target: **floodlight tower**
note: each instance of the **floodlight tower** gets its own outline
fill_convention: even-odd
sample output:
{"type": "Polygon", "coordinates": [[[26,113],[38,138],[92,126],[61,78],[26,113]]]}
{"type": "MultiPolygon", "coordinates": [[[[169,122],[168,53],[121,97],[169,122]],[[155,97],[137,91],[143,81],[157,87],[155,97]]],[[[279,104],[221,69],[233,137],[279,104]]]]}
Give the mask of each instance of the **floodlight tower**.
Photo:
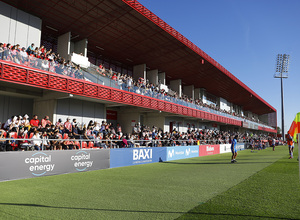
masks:
{"type": "Polygon", "coordinates": [[[284,54],[278,54],[277,57],[276,72],[274,76],[274,78],[280,78],[281,80],[281,104],[282,122],[282,134],[283,142],[285,138],[284,137],[285,133],[284,132],[284,109],[283,92],[283,78],[288,78],[288,73],[289,61],[290,55],[284,54]]]}

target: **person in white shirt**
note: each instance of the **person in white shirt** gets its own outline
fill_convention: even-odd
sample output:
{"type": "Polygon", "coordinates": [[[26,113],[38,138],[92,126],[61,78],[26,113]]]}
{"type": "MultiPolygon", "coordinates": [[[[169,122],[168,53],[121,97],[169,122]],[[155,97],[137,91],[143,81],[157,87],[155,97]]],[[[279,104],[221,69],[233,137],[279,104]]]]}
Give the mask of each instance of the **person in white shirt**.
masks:
{"type": "Polygon", "coordinates": [[[42,139],[41,139],[38,131],[35,131],[33,136],[32,137],[32,144],[34,148],[34,149],[39,150],[41,150],[42,139]]]}

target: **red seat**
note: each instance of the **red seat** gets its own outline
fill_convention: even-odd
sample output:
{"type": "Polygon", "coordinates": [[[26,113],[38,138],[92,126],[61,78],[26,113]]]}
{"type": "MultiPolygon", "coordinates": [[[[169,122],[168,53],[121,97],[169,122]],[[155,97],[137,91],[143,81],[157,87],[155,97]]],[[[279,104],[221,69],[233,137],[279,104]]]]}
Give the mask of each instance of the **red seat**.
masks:
{"type": "Polygon", "coordinates": [[[29,139],[33,139],[32,138],[34,134],[35,133],[31,132],[29,138],[29,139]]]}
{"type": "Polygon", "coordinates": [[[88,144],[87,146],[87,142],[83,141],[82,144],[82,149],[89,149],[88,144]]]}
{"type": "MultiPolygon", "coordinates": [[[[17,140],[13,141],[15,140],[11,140],[10,143],[11,146],[13,151],[16,151],[14,150],[18,149],[18,141],[17,140]]],[[[17,139],[18,137],[18,136],[17,132],[12,132],[9,134],[10,138],[17,139]]]]}
{"type": "Polygon", "coordinates": [[[75,141],[74,144],[76,146],[80,149],[80,142],[79,141],[75,141]]]}
{"type": "Polygon", "coordinates": [[[89,148],[94,148],[94,143],[93,142],[89,142],[88,147],[89,148]]]}

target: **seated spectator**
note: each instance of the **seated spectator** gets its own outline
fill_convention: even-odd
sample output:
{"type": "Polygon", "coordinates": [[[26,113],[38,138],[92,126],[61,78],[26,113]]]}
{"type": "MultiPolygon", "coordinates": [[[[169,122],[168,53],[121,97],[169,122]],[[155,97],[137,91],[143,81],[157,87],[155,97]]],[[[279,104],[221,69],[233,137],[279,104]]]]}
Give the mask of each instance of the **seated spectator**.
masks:
{"type": "Polygon", "coordinates": [[[64,141],[62,143],[62,148],[65,150],[71,150],[75,147],[74,138],[72,134],[69,134],[67,138],[64,138],[64,141]]]}
{"type": "Polygon", "coordinates": [[[66,122],[64,124],[64,132],[62,133],[68,133],[68,134],[72,133],[72,125],[70,121],[70,119],[71,118],[67,117],[66,122]]]}
{"type": "Polygon", "coordinates": [[[0,43],[0,59],[3,59],[4,46],[3,43],[0,43]]]}
{"type": "Polygon", "coordinates": [[[34,44],[33,42],[30,46],[29,45],[26,51],[28,55],[34,54],[35,49],[34,44]]]}
{"type": "Polygon", "coordinates": [[[62,150],[62,146],[61,141],[57,140],[58,139],[62,139],[62,137],[57,128],[49,137],[51,140],[50,139],[51,148],[54,150],[62,150]]]}
{"type": "Polygon", "coordinates": [[[53,150],[53,146],[51,145],[49,140],[48,139],[48,135],[46,131],[44,131],[42,135],[42,149],[45,150],[53,150]]]}
{"type": "Polygon", "coordinates": [[[58,128],[59,133],[62,134],[64,130],[64,124],[62,123],[62,119],[60,119],[56,122],[55,127],[57,130],[58,128]]]}
{"type": "MultiPolygon", "coordinates": [[[[0,151],[6,151],[6,141],[4,140],[0,140],[0,151]]],[[[2,139],[6,138],[6,134],[5,130],[1,129],[1,127],[2,123],[0,121],[0,139],[2,139]]]]}
{"type": "Polygon", "coordinates": [[[21,61],[21,62],[25,64],[25,63],[28,59],[28,55],[26,51],[25,52],[25,47],[22,47],[20,51],[21,61]]]}
{"type": "Polygon", "coordinates": [[[16,116],[12,116],[12,117],[8,119],[5,123],[3,128],[8,131],[11,130],[12,126],[13,118],[16,116]]]}
{"type": "Polygon", "coordinates": [[[30,120],[30,125],[31,127],[35,127],[38,128],[39,126],[39,122],[38,117],[39,116],[35,115],[34,114],[33,119],[30,120]]]}
{"type": "Polygon", "coordinates": [[[80,132],[78,128],[77,123],[73,125],[72,128],[72,134],[75,139],[81,139],[82,137],[80,134],[80,132]]]}
{"type": "Polygon", "coordinates": [[[49,116],[45,116],[41,121],[41,127],[44,128],[47,126],[45,125],[52,125],[52,123],[49,119],[49,116]]]}
{"type": "Polygon", "coordinates": [[[41,150],[41,148],[42,140],[40,136],[39,131],[36,130],[34,133],[34,134],[31,139],[32,139],[32,144],[35,150],[39,150],[37,151],[41,150]]]}

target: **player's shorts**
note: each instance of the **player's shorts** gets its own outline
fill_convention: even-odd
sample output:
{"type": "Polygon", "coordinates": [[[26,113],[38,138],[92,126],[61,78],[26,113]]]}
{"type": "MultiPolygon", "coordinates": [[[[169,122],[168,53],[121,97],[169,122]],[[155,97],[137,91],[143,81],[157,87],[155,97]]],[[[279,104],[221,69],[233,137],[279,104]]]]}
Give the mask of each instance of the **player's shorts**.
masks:
{"type": "Polygon", "coordinates": [[[294,148],[294,145],[289,145],[289,148],[294,148]]]}
{"type": "Polygon", "coordinates": [[[236,148],[231,148],[231,152],[234,153],[236,153],[237,152],[236,148]]]}

